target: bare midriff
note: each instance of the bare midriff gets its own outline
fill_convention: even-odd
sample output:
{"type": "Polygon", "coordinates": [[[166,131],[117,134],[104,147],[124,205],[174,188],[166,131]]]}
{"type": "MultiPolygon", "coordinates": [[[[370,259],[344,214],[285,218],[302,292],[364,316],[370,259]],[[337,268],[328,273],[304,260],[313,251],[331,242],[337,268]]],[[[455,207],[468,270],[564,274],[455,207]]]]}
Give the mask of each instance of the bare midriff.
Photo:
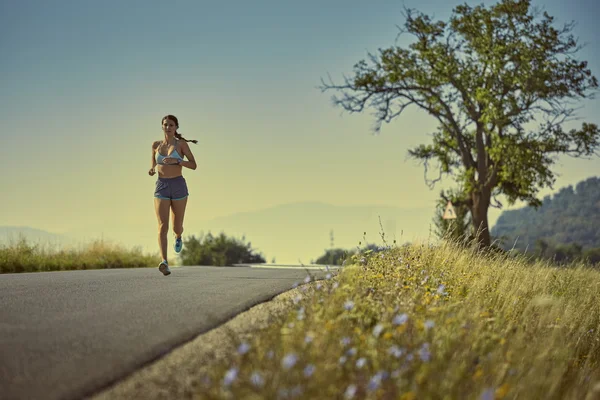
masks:
{"type": "Polygon", "coordinates": [[[157,168],[156,168],[159,178],[172,178],[177,177],[182,175],[182,169],[183,167],[179,165],[175,165],[157,164],[157,168]]]}

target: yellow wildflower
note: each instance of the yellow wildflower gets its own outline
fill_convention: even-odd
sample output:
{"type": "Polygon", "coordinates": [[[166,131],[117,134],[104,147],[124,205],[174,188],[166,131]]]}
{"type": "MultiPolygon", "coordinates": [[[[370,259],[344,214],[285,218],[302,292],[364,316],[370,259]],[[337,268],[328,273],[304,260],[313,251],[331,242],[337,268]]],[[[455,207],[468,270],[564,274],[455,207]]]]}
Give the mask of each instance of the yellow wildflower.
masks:
{"type": "Polygon", "coordinates": [[[400,398],[400,400],[413,400],[417,398],[413,392],[406,392],[408,393],[404,393],[400,398]]]}
{"type": "Polygon", "coordinates": [[[510,387],[509,384],[505,383],[505,384],[498,388],[495,393],[497,399],[501,399],[505,397],[508,392],[510,387]]]}

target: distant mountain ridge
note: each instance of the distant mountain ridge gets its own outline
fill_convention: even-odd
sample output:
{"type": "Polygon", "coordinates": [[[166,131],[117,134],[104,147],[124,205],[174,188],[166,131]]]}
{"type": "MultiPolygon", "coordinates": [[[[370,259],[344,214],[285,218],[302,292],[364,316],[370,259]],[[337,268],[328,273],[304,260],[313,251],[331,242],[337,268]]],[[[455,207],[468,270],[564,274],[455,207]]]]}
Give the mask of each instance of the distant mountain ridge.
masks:
{"type": "MultiPolygon", "coordinates": [[[[332,205],[322,202],[298,202],[279,205],[257,211],[243,212],[205,220],[194,223],[196,232],[218,234],[222,231],[229,236],[241,237],[245,235],[246,239],[270,261],[274,255],[278,262],[299,262],[292,254],[307,255],[300,261],[307,262],[320,256],[331,246],[331,231],[333,231],[333,248],[355,248],[364,238],[366,232],[366,242],[382,244],[380,233],[383,229],[386,241],[391,245],[395,239],[400,243],[413,240],[416,235],[426,240],[429,230],[429,225],[423,225],[431,220],[434,207],[406,208],[373,205],[343,206],[332,205]],[[381,216],[381,227],[379,220],[381,216]]],[[[188,230],[185,234],[193,234],[188,230]]]]}
{"type": "MultiPolygon", "coordinates": [[[[403,208],[391,206],[368,205],[348,206],[339,206],[317,201],[282,204],[254,211],[240,212],[209,219],[186,219],[184,237],[191,235],[198,237],[209,232],[216,236],[221,232],[240,239],[245,236],[245,241],[251,243],[252,248],[263,254],[269,263],[274,257],[278,263],[308,263],[324,254],[332,245],[331,235],[333,230],[333,248],[355,249],[361,241],[365,245],[365,231],[367,243],[382,244],[380,218],[387,243],[392,244],[395,239],[400,244],[420,238],[427,240],[434,207],[403,208]]],[[[0,227],[0,244],[10,231],[14,242],[18,237],[17,232],[23,233],[29,241],[56,244],[75,244],[87,236],[96,236],[91,234],[75,233],[61,235],[26,227],[0,227]]],[[[157,252],[155,230],[134,231],[135,228],[129,228],[127,235],[105,232],[106,240],[118,242],[126,246],[143,246],[145,251],[157,252]]],[[[430,239],[435,240],[433,232],[430,239]]]]}
{"type": "Polygon", "coordinates": [[[71,243],[72,239],[64,235],[50,232],[40,229],[24,226],[0,226],[0,245],[6,245],[17,242],[21,237],[25,237],[28,243],[33,243],[53,245],[57,245],[59,246],[71,243]]]}
{"type": "Polygon", "coordinates": [[[562,188],[552,197],[546,196],[541,207],[537,210],[532,207],[527,207],[516,210],[510,210],[503,212],[490,232],[494,237],[506,236],[502,248],[511,249],[516,240],[514,247],[523,251],[528,245],[530,250],[539,239],[555,244],[578,244],[584,249],[596,248],[600,247],[600,177],[592,177],[576,184],[575,188],[571,185],[562,188]]]}

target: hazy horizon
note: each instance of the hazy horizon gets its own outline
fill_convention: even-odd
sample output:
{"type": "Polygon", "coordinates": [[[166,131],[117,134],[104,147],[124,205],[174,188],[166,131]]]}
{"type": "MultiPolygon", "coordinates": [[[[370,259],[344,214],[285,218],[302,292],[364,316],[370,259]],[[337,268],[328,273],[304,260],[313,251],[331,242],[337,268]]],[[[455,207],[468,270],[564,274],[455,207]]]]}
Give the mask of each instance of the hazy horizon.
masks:
{"type": "MultiPolygon", "coordinates": [[[[163,138],[159,122],[166,113],[178,116],[182,135],[199,143],[190,145],[199,166],[195,171],[183,168],[190,194],[185,221],[185,234],[200,233],[205,222],[243,212],[256,212],[289,203],[322,202],[340,207],[366,205],[404,209],[432,209],[401,228],[408,237],[428,230],[440,190],[454,186],[452,179],[445,179],[431,191],[424,182],[424,168],[419,162],[407,159],[407,150],[427,142],[437,125],[435,120],[412,106],[390,124],[384,124],[379,135],[372,135],[373,110],[351,115],[331,103],[332,92],[321,93],[317,86],[329,76],[339,84],[345,75],[352,76],[352,66],[380,48],[392,47],[403,22],[403,6],[413,7],[444,21],[459,2],[404,0],[344,1],[287,3],[267,0],[256,2],[219,3],[187,0],[172,5],[157,1],[103,2],[11,2],[4,4],[0,16],[0,45],[5,56],[0,64],[3,90],[0,94],[0,114],[6,126],[0,133],[5,149],[4,161],[8,167],[0,210],[0,226],[29,226],[52,232],[112,238],[158,251],[153,194],[155,177],[148,176],[151,142],[163,138]]],[[[600,48],[596,17],[599,6],[591,0],[566,1],[532,1],[556,18],[557,25],[576,20],[574,33],[585,46],[577,56],[588,61],[593,74],[600,79],[600,48]]],[[[553,189],[547,188],[539,192],[539,198],[585,179],[600,169],[599,157],[588,160],[560,156],[553,169],[558,175],[553,189]]],[[[600,124],[600,99],[579,102],[578,121],[564,125],[567,130],[584,122],[600,124]]],[[[489,222],[492,227],[502,210],[489,208],[489,222]]],[[[314,233],[327,247],[329,230],[314,233]]],[[[303,216],[294,216],[289,225],[302,224],[303,216]]],[[[403,35],[397,43],[405,47],[411,37],[403,35]]],[[[470,5],[496,3],[491,1],[466,1],[470,5]]],[[[437,171],[429,171],[429,180],[437,176],[437,171]]],[[[525,206],[521,201],[510,209],[525,206]]]]}

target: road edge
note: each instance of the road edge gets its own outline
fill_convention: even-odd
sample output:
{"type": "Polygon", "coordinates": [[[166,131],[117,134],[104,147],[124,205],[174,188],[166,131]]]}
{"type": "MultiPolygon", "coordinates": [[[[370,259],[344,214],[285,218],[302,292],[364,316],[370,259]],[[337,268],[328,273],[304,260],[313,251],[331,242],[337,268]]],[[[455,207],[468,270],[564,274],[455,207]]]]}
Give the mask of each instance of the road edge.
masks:
{"type": "Polygon", "coordinates": [[[202,391],[203,381],[203,370],[210,369],[211,365],[222,360],[236,350],[237,340],[247,340],[256,332],[265,328],[293,309],[293,298],[301,294],[316,281],[312,281],[276,295],[271,299],[257,304],[245,311],[238,314],[226,322],[210,330],[177,347],[159,359],[133,372],[117,382],[86,398],[88,400],[129,400],[133,398],[141,398],[149,400],[160,399],[188,399],[197,398],[202,391]]]}

